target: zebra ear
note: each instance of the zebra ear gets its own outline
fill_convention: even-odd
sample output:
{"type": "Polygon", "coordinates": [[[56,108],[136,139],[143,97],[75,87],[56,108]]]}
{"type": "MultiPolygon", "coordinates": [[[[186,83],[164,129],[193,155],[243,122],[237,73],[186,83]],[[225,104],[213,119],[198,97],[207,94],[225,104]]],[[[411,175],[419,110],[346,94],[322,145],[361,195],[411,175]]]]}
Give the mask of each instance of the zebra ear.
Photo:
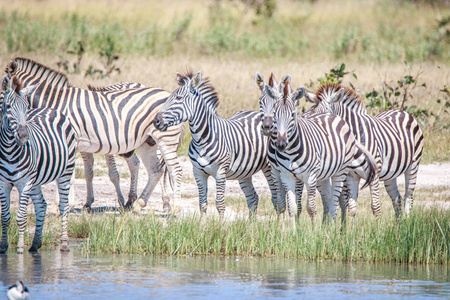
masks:
{"type": "Polygon", "coordinates": [[[9,90],[10,86],[10,79],[9,77],[5,75],[2,79],[1,84],[1,92],[7,92],[9,90]]]}
{"type": "Polygon", "coordinates": [[[275,77],[273,73],[271,73],[271,75],[269,79],[269,87],[270,85],[273,89],[274,88],[278,85],[277,84],[275,77]]]}
{"type": "Polygon", "coordinates": [[[261,91],[263,90],[265,83],[263,77],[260,73],[256,72],[254,79],[255,79],[255,83],[261,91]]]}
{"type": "Polygon", "coordinates": [[[264,85],[264,89],[267,95],[275,100],[278,100],[278,95],[275,89],[272,88],[268,85],[264,85]]]}
{"type": "Polygon", "coordinates": [[[299,100],[303,97],[305,93],[305,88],[303,87],[299,87],[292,95],[292,100],[294,103],[294,105],[298,106],[299,102],[299,100]]]}
{"type": "Polygon", "coordinates": [[[308,102],[314,103],[318,103],[319,101],[319,100],[316,94],[310,93],[306,92],[308,93],[305,93],[305,97],[308,102]]]}
{"type": "Polygon", "coordinates": [[[343,99],[345,92],[344,88],[341,88],[340,90],[336,92],[332,95],[331,95],[330,99],[330,103],[333,103],[341,101],[343,99]]]}
{"type": "Polygon", "coordinates": [[[28,86],[24,88],[20,91],[21,96],[26,97],[30,97],[33,92],[35,91],[39,84],[40,83],[38,83],[34,85],[28,86]]]}
{"type": "Polygon", "coordinates": [[[191,87],[195,89],[196,88],[199,86],[202,80],[202,75],[200,71],[196,73],[192,78],[191,83],[191,87]]]}
{"type": "Polygon", "coordinates": [[[179,86],[183,86],[185,84],[184,77],[184,76],[177,72],[176,79],[179,86]]]}
{"type": "Polygon", "coordinates": [[[281,80],[281,83],[283,86],[287,84],[286,83],[291,81],[291,78],[289,74],[285,75],[281,80]]]}

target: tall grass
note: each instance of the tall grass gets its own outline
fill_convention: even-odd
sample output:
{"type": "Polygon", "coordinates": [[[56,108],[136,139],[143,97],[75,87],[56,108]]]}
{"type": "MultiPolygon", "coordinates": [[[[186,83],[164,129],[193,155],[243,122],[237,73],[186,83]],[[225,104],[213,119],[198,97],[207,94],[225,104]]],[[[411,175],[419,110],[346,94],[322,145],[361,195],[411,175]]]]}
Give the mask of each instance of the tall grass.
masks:
{"type": "Polygon", "coordinates": [[[344,226],[333,224],[318,224],[311,226],[309,218],[305,217],[300,218],[297,229],[293,230],[275,218],[238,219],[222,223],[215,219],[201,219],[195,216],[178,219],[176,218],[162,219],[152,215],[144,216],[136,216],[131,214],[99,216],[84,215],[71,217],[69,231],[73,237],[83,238],[81,249],[87,252],[122,253],[143,253],[173,255],[239,255],[292,258],[310,260],[318,260],[405,263],[429,263],[448,264],[450,260],[450,212],[436,209],[424,209],[417,207],[410,216],[398,222],[391,218],[384,218],[378,223],[371,217],[356,219],[355,223],[344,226]]]}

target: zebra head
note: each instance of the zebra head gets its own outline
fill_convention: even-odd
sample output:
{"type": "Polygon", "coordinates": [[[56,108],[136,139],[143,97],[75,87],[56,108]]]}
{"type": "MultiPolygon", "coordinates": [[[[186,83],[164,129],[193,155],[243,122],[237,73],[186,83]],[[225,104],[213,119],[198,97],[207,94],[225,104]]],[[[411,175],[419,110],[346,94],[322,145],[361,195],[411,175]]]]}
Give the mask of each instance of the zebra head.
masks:
{"type": "Polygon", "coordinates": [[[339,85],[333,84],[324,84],[318,88],[317,94],[310,93],[306,93],[305,96],[306,100],[310,102],[315,103],[315,106],[311,109],[313,113],[332,113],[337,114],[337,104],[343,100],[345,95],[345,89],[340,87],[339,85]]]}
{"type": "MultiPolygon", "coordinates": [[[[286,148],[293,136],[296,127],[297,119],[297,110],[299,101],[305,93],[305,88],[303,87],[297,89],[296,91],[292,92],[290,85],[290,79],[286,77],[286,80],[282,82],[282,94],[277,98],[274,107],[274,132],[276,135],[275,145],[278,151],[283,152],[286,148]]],[[[269,96],[273,98],[277,97],[277,95],[272,88],[266,86],[266,91],[269,96]]]]}
{"type": "Polygon", "coordinates": [[[157,130],[166,131],[168,127],[173,126],[192,119],[194,106],[193,101],[199,97],[198,87],[202,84],[202,76],[201,71],[193,75],[184,76],[177,72],[177,80],[179,87],[172,92],[167,98],[166,102],[156,115],[153,122],[157,130]]]}
{"type": "Polygon", "coordinates": [[[255,83],[261,91],[261,95],[259,99],[262,126],[261,124],[261,130],[264,135],[269,136],[273,133],[273,109],[277,99],[281,97],[282,89],[282,83],[291,79],[289,75],[284,76],[281,83],[278,85],[274,76],[272,73],[269,79],[269,83],[267,85],[264,81],[263,76],[259,73],[255,73],[255,83]],[[275,98],[273,98],[267,94],[265,86],[272,89],[273,93],[275,94],[275,98]]]}
{"type": "Polygon", "coordinates": [[[18,78],[14,76],[11,78],[4,76],[1,83],[2,92],[1,115],[1,130],[14,137],[15,142],[20,146],[24,145],[27,141],[29,136],[27,126],[27,111],[29,104],[27,97],[33,93],[37,86],[38,85],[34,85],[23,88],[22,84],[18,78]]]}

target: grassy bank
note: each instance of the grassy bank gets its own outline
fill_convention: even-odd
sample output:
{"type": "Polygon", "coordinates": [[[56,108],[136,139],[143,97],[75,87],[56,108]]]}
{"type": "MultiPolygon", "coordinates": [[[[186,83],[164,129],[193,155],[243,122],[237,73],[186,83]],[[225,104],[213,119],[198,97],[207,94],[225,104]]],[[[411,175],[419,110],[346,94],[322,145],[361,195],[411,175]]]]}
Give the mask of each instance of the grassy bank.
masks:
{"type": "MultiPolygon", "coordinates": [[[[229,255],[291,258],[307,260],[319,260],[426,264],[430,263],[445,264],[450,263],[450,216],[448,211],[437,209],[425,209],[417,207],[412,215],[398,223],[392,218],[384,218],[377,224],[369,214],[363,218],[357,218],[354,225],[349,224],[345,227],[317,223],[313,228],[308,218],[304,216],[300,219],[296,231],[284,228],[274,217],[259,218],[255,220],[239,219],[222,223],[215,219],[201,220],[197,216],[165,219],[151,215],[137,216],[130,213],[123,215],[71,215],[69,225],[70,239],[83,238],[82,243],[78,248],[87,253],[128,253],[170,255],[229,255]]],[[[52,217],[46,222],[43,244],[56,244],[58,239],[55,228],[58,224],[59,218],[52,217]]],[[[10,231],[10,241],[16,240],[16,226],[13,221],[10,231]]],[[[26,240],[29,244],[32,238],[27,235],[26,240]]]]}

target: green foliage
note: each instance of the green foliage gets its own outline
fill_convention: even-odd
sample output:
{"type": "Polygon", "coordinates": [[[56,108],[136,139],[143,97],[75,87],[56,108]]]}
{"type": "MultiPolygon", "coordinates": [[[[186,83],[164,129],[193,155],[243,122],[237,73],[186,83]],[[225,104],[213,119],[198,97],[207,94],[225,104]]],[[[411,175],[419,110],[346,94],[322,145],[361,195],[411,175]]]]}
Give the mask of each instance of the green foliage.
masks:
{"type": "Polygon", "coordinates": [[[433,263],[448,264],[450,260],[449,244],[450,240],[449,211],[437,209],[425,209],[417,207],[409,217],[397,222],[393,215],[387,215],[377,222],[372,218],[359,218],[354,225],[346,227],[330,224],[311,226],[309,217],[303,217],[298,221],[297,230],[289,229],[281,229],[283,225],[274,218],[254,219],[250,220],[238,219],[224,223],[212,218],[200,219],[198,216],[162,219],[152,215],[144,216],[136,216],[128,213],[123,215],[90,215],[72,216],[69,228],[70,235],[84,239],[82,247],[84,251],[92,253],[98,252],[115,253],[142,253],[176,255],[237,255],[270,256],[310,260],[326,259],[336,261],[347,261],[411,263],[433,263]]]}
{"type": "Polygon", "coordinates": [[[102,62],[103,69],[96,69],[93,65],[89,65],[89,66],[85,73],[85,77],[92,76],[96,76],[99,78],[104,78],[109,76],[115,72],[120,73],[120,68],[116,66],[116,62],[120,57],[118,53],[121,51],[121,48],[113,37],[108,33],[104,38],[102,43],[100,45],[100,51],[99,53],[101,62],[102,62]]]}
{"type": "MultiPolygon", "coordinates": [[[[306,13],[284,17],[274,14],[277,5],[275,0],[245,1],[246,5],[236,6],[224,1],[213,1],[207,17],[203,23],[196,19],[196,14],[187,13],[174,17],[172,21],[162,25],[155,21],[149,20],[146,27],[133,28],[132,24],[111,21],[107,19],[95,22],[80,13],[67,13],[48,19],[31,20],[27,13],[2,11],[0,15],[0,47],[9,53],[26,53],[38,51],[53,53],[78,53],[81,42],[85,53],[101,53],[102,68],[93,67],[89,73],[101,77],[110,72],[118,72],[114,66],[114,54],[156,55],[165,56],[176,53],[183,54],[189,51],[211,55],[237,55],[249,58],[265,58],[278,57],[286,59],[295,59],[306,56],[321,59],[332,57],[342,59],[353,57],[365,62],[396,62],[400,60],[416,61],[437,60],[448,61],[450,57],[448,49],[449,39],[449,16],[443,16],[435,25],[400,27],[389,19],[380,21],[374,25],[374,30],[368,31],[350,22],[337,26],[331,21],[322,23],[312,32],[310,15],[306,13]],[[242,18],[245,14],[245,9],[255,11],[255,18],[249,23],[242,18]],[[236,13],[237,8],[243,10],[236,13]]],[[[397,2],[388,13],[393,14],[402,9],[397,2]]],[[[61,68],[73,68],[72,72],[82,72],[67,62],[61,68]]],[[[306,5],[318,9],[322,2],[318,1],[306,5]]]]}

